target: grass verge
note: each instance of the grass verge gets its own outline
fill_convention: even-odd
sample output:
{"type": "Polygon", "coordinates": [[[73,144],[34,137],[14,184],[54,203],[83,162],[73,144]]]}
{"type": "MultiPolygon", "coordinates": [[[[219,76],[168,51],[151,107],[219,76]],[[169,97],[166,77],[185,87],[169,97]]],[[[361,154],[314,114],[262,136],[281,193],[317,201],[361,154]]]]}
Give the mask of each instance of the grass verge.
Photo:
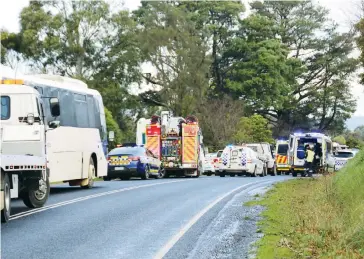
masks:
{"type": "Polygon", "coordinates": [[[263,220],[259,222],[260,231],[264,234],[263,238],[256,243],[257,249],[257,258],[267,259],[272,258],[358,258],[364,258],[364,149],[340,171],[333,175],[321,177],[317,179],[297,179],[277,184],[274,188],[265,195],[262,200],[257,200],[244,205],[249,206],[262,205],[267,208],[263,213],[263,220]]]}

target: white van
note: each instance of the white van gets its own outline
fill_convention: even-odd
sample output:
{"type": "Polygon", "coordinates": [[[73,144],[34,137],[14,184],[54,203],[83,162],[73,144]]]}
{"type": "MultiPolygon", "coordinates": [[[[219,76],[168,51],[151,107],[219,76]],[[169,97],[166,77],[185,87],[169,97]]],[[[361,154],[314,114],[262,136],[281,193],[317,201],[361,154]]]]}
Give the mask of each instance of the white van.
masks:
{"type": "Polygon", "coordinates": [[[260,175],[261,177],[265,176],[264,171],[264,163],[258,158],[257,153],[252,150],[251,148],[243,146],[239,146],[229,145],[223,151],[221,157],[221,163],[219,169],[220,177],[225,177],[228,173],[232,178],[236,175],[242,176],[243,175],[249,175],[253,177],[260,175]]]}

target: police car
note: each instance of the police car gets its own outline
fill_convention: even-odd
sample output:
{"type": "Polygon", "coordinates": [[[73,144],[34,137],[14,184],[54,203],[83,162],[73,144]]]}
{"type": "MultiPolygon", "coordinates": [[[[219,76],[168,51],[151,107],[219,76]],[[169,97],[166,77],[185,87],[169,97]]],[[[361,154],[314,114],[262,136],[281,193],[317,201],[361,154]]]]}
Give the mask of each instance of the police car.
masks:
{"type": "Polygon", "coordinates": [[[347,149],[343,149],[345,150],[338,150],[334,153],[335,159],[335,171],[337,171],[343,168],[349,160],[355,157],[355,153],[353,150],[347,149]]]}

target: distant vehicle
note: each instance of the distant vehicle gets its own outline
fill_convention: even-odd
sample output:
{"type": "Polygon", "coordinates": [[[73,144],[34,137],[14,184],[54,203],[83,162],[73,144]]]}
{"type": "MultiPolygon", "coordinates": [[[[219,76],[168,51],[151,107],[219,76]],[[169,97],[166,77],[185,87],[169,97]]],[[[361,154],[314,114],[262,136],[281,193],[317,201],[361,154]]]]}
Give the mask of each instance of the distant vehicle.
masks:
{"type": "Polygon", "coordinates": [[[216,176],[219,175],[219,170],[220,166],[222,163],[221,156],[223,152],[223,150],[218,150],[216,154],[216,156],[213,160],[213,164],[215,169],[215,174],[216,176]]]}
{"type": "Polygon", "coordinates": [[[217,153],[210,153],[205,155],[205,159],[203,164],[204,172],[205,175],[210,176],[215,173],[214,158],[216,157],[217,153]]]}
{"type": "Polygon", "coordinates": [[[245,175],[249,175],[255,177],[258,175],[262,177],[265,176],[264,169],[264,162],[258,158],[257,153],[252,149],[248,147],[243,146],[239,146],[229,145],[223,151],[221,156],[222,162],[219,169],[220,177],[225,177],[225,175],[230,175],[232,178],[236,175],[240,176],[245,175]]]}
{"type": "Polygon", "coordinates": [[[144,180],[150,179],[150,177],[157,178],[162,178],[164,174],[163,168],[161,168],[161,161],[148,149],[142,146],[137,145],[133,146],[129,145],[125,147],[119,147],[114,149],[109,152],[107,157],[108,163],[108,169],[107,176],[103,176],[105,181],[109,181],[116,178],[120,178],[122,180],[127,180],[131,177],[140,177],[144,180]]]}
{"type": "Polygon", "coordinates": [[[337,171],[341,169],[345,166],[348,161],[355,157],[355,151],[349,149],[346,149],[342,150],[338,150],[334,153],[335,159],[335,171],[337,171]]]}
{"type": "Polygon", "coordinates": [[[290,172],[290,166],[288,163],[288,157],[289,141],[287,140],[280,140],[280,139],[276,141],[275,150],[275,159],[277,167],[277,174],[280,175],[284,172],[288,175],[290,172]]]}
{"type": "Polygon", "coordinates": [[[264,160],[266,166],[265,166],[267,171],[270,175],[275,176],[277,175],[277,168],[275,160],[273,156],[273,153],[271,149],[271,145],[268,143],[250,143],[246,144],[246,146],[252,149],[258,154],[259,158],[263,159],[263,162],[264,160]]]}
{"type": "Polygon", "coordinates": [[[330,169],[334,170],[335,163],[335,159],[333,153],[333,144],[330,137],[324,134],[315,132],[311,132],[305,133],[298,132],[290,134],[289,145],[289,163],[291,167],[291,170],[293,177],[297,177],[297,173],[300,172],[301,176],[305,176],[306,174],[304,166],[305,166],[305,147],[308,145],[312,147],[315,152],[314,169],[314,173],[319,173],[325,171],[327,172],[330,169]]]}
{"type": "Polygon", "coordinates": [[[203,143],[203,138],[201,129],[197,118],[193,116],[188,116],[185,118],[179,116],[175,116],[169,111],[162,111],[160,116],[153,116],[149,119],[142,118],[138,120],[137,124],[136,143],[139,145],[143,144],[149,149],[162,161],[163,167],[165,170],[165,177],[168,177],[172,175],[179,176],[191,176],[197,179],[203,172],[203,165],[205,150],[203,143]]]}

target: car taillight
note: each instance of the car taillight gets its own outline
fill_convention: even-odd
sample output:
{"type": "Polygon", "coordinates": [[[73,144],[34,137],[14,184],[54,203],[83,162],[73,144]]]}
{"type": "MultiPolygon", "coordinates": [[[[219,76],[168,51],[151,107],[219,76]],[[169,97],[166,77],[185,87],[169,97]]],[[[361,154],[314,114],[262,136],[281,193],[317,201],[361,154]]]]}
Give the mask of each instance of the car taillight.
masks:
{"type": "Polygon", "coordinates": [[[216,157],[213,161],[215,163],[217,163],[219,161],[216,157]]]}
{"type": "Polygon", "coordinates": [[[132,157],[129,158],[133,161],[137,161],[140,160],[140,157],[138,156],[134,156],[132,157]]]}

